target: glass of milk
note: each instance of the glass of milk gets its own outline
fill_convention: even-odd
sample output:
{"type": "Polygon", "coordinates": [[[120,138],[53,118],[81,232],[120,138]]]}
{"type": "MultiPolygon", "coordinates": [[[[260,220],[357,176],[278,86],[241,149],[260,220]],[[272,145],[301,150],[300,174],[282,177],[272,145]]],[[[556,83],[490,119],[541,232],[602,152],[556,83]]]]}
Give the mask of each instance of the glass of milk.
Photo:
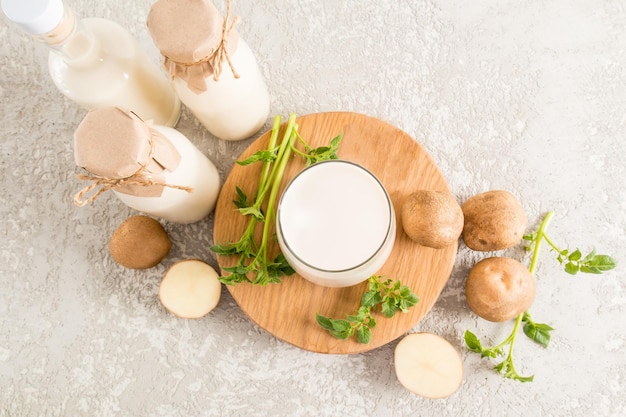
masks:
{"type": "Polygon", "coordinates": [[[282,252],[289,263],[300,276],[316,284],[329,287],[346,287],[360,283],[376,273],[384,264],[391,252],[395,241],[396,223],[392,202],[382,183],[368,170],[361,165],[343,160],[329,160],[312,165],[304,169],[291,180],[281,197],[278,207],[276,223],[278,243],[282,252]]]}

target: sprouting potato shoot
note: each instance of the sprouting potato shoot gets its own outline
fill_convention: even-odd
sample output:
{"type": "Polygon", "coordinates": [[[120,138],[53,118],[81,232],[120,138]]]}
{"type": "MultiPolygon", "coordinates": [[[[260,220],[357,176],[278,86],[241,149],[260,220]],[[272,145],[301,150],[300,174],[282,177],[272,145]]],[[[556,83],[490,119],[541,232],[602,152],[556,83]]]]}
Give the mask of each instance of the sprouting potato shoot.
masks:
{"type": "Polygon", "coordinates": [[[493,322],[502,322],[513,318],[527,310],[532,304],[535,298],[536,290],[535,280],[527,268],[515,259],[503,257],[491,257],[478,262],[469,272],[466,283],[466,294],[467,302],[472,311],[480,317],[493,322]]]}
{"type": "Polygon", "coordinates": [[[461,205],[464,217],[464,224],[462,235],[464,243],[471,249],[479,251],[493,251],[502,250],[513,246],[521,240],[527,226],[527,218],[522,206],[516,197],[508,191],[500,190],[492,190],[470,197],[461,205]]]}
{"type": "Polygon", "coordinates": [[[190,259],[177,262],[166,271],[159,288],[159,299],[165,308],[178,317],[191,319],[203,317],[216,307],[221,297],[221,285],[217,273],[211,266],[200,260],[190,259]]]}
{"type": "Polygon", "coordinates": [[[464,222],[461,208],[453,196],[448,192],[429,190],[419,190],[408,195],[402,206],[401,217],[403,229],[410,239],[421,245],[438,249],[446,247],[457,242],[463,229],[464,222]]]}
{"type": "Polygon", "coordinates": [[[403,338],[396,347],[394,357],[396,374],[399,381],[408,391],[426,398],[438,399],[449,397],[458,389],[462,382],[464,372],[461,357],[455,348],[446,339],[431,333],[413,333],[403,338]]]}

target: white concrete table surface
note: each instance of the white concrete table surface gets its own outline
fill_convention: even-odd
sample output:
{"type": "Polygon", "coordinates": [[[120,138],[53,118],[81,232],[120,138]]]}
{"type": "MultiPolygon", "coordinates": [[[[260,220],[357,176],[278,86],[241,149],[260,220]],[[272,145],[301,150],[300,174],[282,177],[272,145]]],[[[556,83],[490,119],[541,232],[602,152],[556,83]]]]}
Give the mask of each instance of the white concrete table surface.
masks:
{"type": "MultiPolygon", "coordinates": [[[[111,259],[106,246],[113,229],[134,212],[109,194],[84,209],[73,206],[71,197],[80,188],[73,159],[72,133],[86,112],[57,92],[47,73],[47,49],[3,20],[0,24],[0,218],[0,416],[444,416],[626,416],[626,169],[626,4],[623,0],[551,1],[428,0],[424,1],[234,0],[233,12],[242,17],[238,28],[258,58],[272,96],[270,116],[335,111],[360,112],[396,125],[420,142],[438,164],[459,202],[488,189],[507,189],[519,197],[534,228],[549,209],[557,211],[549,235],[564,246],[599,249],[621,261],[617,269],[603,275],[566,275],[545,245],[537,272],[538,292],[532,316],[557,328],[547,350],[519,336],[514,353],[519,373],[536,375],[533,383],[518,383],[495,374],[492,362],[465,349],[462,334],[470,328],[486,341],[499,341],[509,333],[513,323],[493,324],[477,318],[465,305],[464,280],[471,265],[484,256],[461,245],[450,280],[432,311],[411,330],[433,332],[447,338],[460,352],[466,369],[463,385],[446,400],[427,400],[407,392],[397,381],[392,364],[396,341],[361,355],[328,355],[312,353],[281,342],[249,320],[224,288],[220,305],[207,317],[194,321],[177,319],[164,310],[156,296],[162,272],[177,259],[201,258],[218,267],[211,252],[213,216],[193,225],[163,224],[173,240],[172,252],[160,266],[144,271],[125,270],[111,259]]],[[[79,15],[111,18],[133,32],[156,62],[160,59],[145,26],[150,0],[74,0],[69,3],[79,15]]],[[[238,155],[253,139],[230,144],[213,138],[186,109],[178,127],[217,165],[224,180],[238,155]]],[[[503,253],[527,261],[521,247],[503,253]]]]}

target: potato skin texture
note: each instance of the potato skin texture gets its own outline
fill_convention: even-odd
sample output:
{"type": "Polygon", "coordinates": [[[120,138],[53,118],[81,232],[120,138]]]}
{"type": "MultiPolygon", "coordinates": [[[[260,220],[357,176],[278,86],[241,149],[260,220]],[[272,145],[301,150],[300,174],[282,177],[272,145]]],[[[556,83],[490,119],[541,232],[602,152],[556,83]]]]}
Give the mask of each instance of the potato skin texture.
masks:
{"type": "Polygon", "coordinates": [[[522,206],[516,197],[508,191],[502,190],[492,190],[474,196],[465,201],[461,207],[464,215],[464,224],[462,236],[464,243],[471,249],[478,251],[494,251],[506,249],[512,247],[522,239],[528,223],[527,217],[522,206]]]}
{"type": "Polygon", "coordinates": [[[401,217],[403,229],[410,239],[421,245],[437,249],[446,247],[458,241],[464,225],[462,210],[455,198],[448,192],[425,190],[419,190],[410,194],[402,205],[401,217]]]}
{"type": "Polygon", "coordinates": [[[532,304],[535,298],[536,292],[535,280],[526,267],[515,259],[503,257],[491,257],[478,262],[469,272],[466,283],[466,296],[468,305],[473,312],[483,319],[494,322],[500,322],[510,320],[528,309],[532,304]]]}
{"type": "Polygon", "coordinates": [[[112,258],[122,266],[133,269],[145,269],[153,267],[160,263],[170,251],[171,247],[171,241],[166,231],[158,221],[150,217],[141,215],[137,215],[128,218],[117,228],[111,237],[109,243],[109,248],[112,258]]]}

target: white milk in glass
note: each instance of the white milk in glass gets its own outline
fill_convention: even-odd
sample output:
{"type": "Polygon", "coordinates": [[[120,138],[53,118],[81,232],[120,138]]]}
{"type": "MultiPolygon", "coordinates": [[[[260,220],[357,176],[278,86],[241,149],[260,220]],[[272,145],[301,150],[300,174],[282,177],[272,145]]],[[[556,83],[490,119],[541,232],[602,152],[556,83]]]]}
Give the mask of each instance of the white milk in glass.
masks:
{"type": "Polygon", "coordinates": [[[336,160],[317,163],[299,173],[287,186],[280,200],[277,216],[277,234],[280,247],[287,260],[299,275],[317,284],[332,287],[342,287],[356,284],[368,278],[381,268],[390,254],[395,240],[396,223],[392,203],[382,183],[370,172],[359,165],[346,161],[336,160]]]}

